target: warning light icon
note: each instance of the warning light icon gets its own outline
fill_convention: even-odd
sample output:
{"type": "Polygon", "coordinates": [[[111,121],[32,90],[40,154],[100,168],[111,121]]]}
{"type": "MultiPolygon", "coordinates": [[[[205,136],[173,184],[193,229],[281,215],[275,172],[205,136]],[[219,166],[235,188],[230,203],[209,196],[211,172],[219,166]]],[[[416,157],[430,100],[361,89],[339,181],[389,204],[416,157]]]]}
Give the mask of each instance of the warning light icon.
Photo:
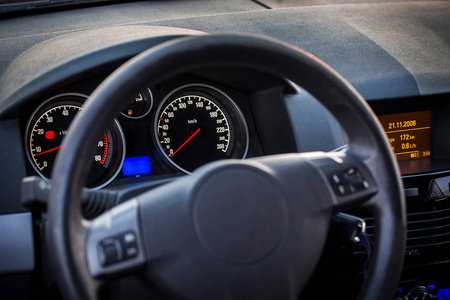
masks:
{"type": "Polygon", "coordinates": [[[55,133],[54,132],[50,130],[51,131],[47,131],[45,134],[45,137],[48,139],[53,139],[55,137],[55,133]]]}

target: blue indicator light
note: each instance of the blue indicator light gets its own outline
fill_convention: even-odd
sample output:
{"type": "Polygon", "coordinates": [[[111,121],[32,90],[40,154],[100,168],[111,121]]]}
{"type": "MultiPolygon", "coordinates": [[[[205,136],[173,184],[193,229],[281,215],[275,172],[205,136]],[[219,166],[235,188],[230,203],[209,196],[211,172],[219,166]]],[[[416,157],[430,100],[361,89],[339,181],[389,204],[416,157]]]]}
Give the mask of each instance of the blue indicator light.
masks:
{"type": "Polygon", "coordinates": [[[431,284],[429,284],[428,287],[428,289],[432,290],[436,289],[435,285],[431,284]]]}
{"type": "Polygon", "coordinates": [[[123,173],[123,175],[128,176],[133,176],[147,174],[151,173],[151,169],[149,157],[147,156],[142,156],[140,157],[135,157],[125,158],[122,169],[123,173]]]}
{"type": "Polygon", "coordinates": [[[450,299],[450,288],[446,288],[448,289],[439,289],[437,294],[439,300],[446,300],[450,299]]]}

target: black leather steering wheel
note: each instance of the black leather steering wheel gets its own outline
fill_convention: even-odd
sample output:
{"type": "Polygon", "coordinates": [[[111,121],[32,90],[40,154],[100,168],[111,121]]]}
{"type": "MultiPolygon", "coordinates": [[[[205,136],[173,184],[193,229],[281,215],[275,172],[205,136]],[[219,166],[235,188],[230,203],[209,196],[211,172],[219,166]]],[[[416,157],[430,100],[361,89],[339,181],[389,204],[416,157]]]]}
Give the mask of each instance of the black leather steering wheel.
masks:
{"type": "Polygon", "coordinates": [[[363,206],[373,213],[376,229],[372,259],[358,299],[390,299],[393,295],[402,266],[406,235],[405,203],[399,171],[386,138],[376,118],[364,100],[348,82],[319,59],[302,50],[275,40],[243,35],[212,35],[176,39],[152,48],[132,59],[118,69],[97,88],[85,105],[84,112],[75,119],[58,157],[53,176],[49,213],[49,237],[60,290],[66,299],[96,299],[101,281],[137,270],[173,298],[198,299],[297,299],[317,265],[327,234],[332,214],[340,209],[363,206]],[[298,153],[257,158],[242,161],[230,160],[211,163],[182,178],[138,196],[89,222],[82,217],[80,210],[81,191],[94,150],[95,140],[125,105],[124,99],[146,84],[152,84],[201,67],[228,66],[253,69],[291,80],[315,96],[337,119],[348,137],[348,147],[338,152],[298,153]],[[104,266],[104,252],[108,244],[120,243],[129,232],[128,238],[138,250],[130,259],[104,266]],[[343,182],[337,183],[336,176],[343,182]]]}

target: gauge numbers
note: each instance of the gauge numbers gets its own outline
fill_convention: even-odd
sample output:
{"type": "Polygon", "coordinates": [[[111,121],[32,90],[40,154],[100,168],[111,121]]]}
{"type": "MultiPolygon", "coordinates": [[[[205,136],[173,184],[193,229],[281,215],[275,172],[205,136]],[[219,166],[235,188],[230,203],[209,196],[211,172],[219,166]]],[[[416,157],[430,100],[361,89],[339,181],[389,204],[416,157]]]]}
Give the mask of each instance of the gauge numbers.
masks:
{"type": "MultiPolygon", "coordinates": [[[[82,102],[87,98],[83,95],[73,94],[64,94],[50,99],[44,103],[37,109],[28,123],[26,139],[27,153],[31,163],[37,172],[45,179],[50,179],[52,170],[55,162],[58,151],[62,146],[63,139],[68,133],[68,128],[75,117],[82,109],[82,102]]],[[[117,122],[110,129],[106,130],[96,143],[96,148],[91,169],[87,183],[88,187],[101,187],[108,183],[117,173],[120,168],[123,158],[124,149],[123,135],[117,122]]]]}
{"type": "Polygon", "coordinates": [[[161,136],[160,141],[166,154],[170,157],[174,156],[196,136],[205,136],[207,133],[216,142],[215,149],[226,153],[229,147],[230,141],[230,130],[227,118],[222,110],[212,101],[204,97],[191,95],[181,97],[171,102],[162,113],[158,123],[158,129],[161,136]],[[186,122],[189,132],[187,140],[177,147],[173,142],[180,142],[176,139],[171,140],[169,132],[170,121],[175,119],[175,113],[178,116],[184,115],[187,117],[186,122]],[[205,129],[204,127],[208,122],[215,126],[215,132],[204,133],[205,129]],[[196,118],[189,119],[189,111],[194,112],[196,118]]]}
{"type": "Polygon", "coordinates": [[[243,154],[241,150],[242,141],[242,135],[246,139],[246,128],[242,118],[237,116],[241,116],[230,99],[214,90],[203,87],[191,87],[177,92],[167,98],[159,107],[155,124],[155,130],[159,147],[167,159],[176,167],[185,172],[191,172],[198,167],[212,161],[231,158],[242,158],[243,154]],[[235,147],[238,143],[239,149],[235,147]]]}
{"type": "MultiPolygon", "coordinates": [[[[64,104],[50,109],[40,116],[32,128],[30,138],[30,150],[31,156],[36,166],[46,177],[50,177],[51,167],[56,156],[57,150],[61,148],[62,139],[68,133],[67,128],[74,117],[82,108],[77,104],[64,104]]],[[[111,156],[108,156],[110,150],[109,145],[110,138],[108,138],[109,132],[104,134],[102,139],[98,141],[97,145],[98,145],[95,156],[95,161],[103,165],[108,165],[107,159],[111,156]]]]}

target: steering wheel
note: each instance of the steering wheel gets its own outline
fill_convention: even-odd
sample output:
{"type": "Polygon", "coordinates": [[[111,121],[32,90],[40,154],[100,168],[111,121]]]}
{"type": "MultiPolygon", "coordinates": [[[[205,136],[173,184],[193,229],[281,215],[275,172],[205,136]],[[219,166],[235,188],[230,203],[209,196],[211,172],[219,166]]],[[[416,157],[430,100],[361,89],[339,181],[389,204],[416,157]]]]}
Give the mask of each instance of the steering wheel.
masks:
{"type": "Polygon", "coordinates": [[[66,299],[96,299],[102,283],[110,278],[136,272],[173,298],[196,299],[297,299],[314,271],[325,243],[332,214],[342,209],[365,206],[374,215],[376,233],[369,268],[358,299],[390,299],[393,295],[402,266],[406,235],[405,203],[399,171],[386,138],[374,114],[359,93],[336,72],[319,59],[300,49],[272,39],[243,35],[211,35],[176,39],[150,49],[127,62],[106,79],[94,92],[85,105],[84,112],[76,117],[57,159],[54,171],[49,209],[49,238],[60,290],[66,299]],[[94,150],[95,140],[126,104],[123,100],[146,84],[154,84],[175,75],[199,68],[227,66],[257,70],[287,79],[302,87],[318,99],[340,123],[348,138],[348,147],[338,152],[296,153],[243,160],[229,160],[210,163],[183,177],[132,199],[91,221],[84,220],[80,211],[81,191],[94,150]],[[113,251],[122,253],[123,260],[111,259],[113,251]],[[132,245],[134,249],[129,253],[127,245],[132,245]]]}

